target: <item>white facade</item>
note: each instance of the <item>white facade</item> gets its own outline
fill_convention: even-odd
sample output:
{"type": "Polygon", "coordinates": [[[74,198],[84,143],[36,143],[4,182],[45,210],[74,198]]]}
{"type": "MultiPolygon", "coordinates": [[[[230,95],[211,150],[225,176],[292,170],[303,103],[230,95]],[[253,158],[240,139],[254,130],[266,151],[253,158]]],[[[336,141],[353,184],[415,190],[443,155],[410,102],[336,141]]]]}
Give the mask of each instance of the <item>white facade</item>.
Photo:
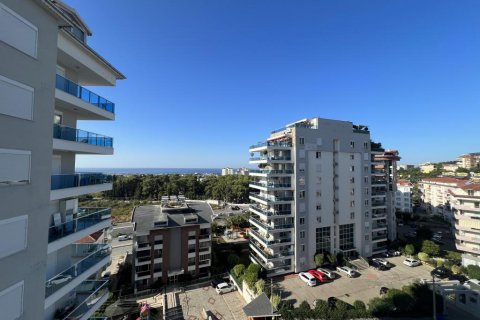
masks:
{"type": "Polygon", "coordinates": [[[395,194],[395,206],[397,211],[407,213],[412,213],[412,190],[413,186],[409,183],[404,181],[399,181],[397,184],[397,190],[395,194]]]}
{"type": "Polygon", "coordinates": [[[313,256],[318,252],[341,253],[347,256],[354,256],[356,251],[364,257],[386,250],[387,239],[391,236],[396,237],[396,231],[388,232],[389,226],[396,226],[388,221],[392,219],[393,200],[388,191],[396,169],[396,163],[386,159],[377,159],[375,154],[383,155],[384,151],[375,146],[375,151],[371,149],[370,133],[365,126],[355,126],[350,122],[315,118],[296,122],[272,133],[266,141],[250,147],[250,163],[259,165],[259,170],[250,170],[250,187],[256,191],[250,194],[252,216],[250,220],[252,227],[250,238],[251,258],[253,262],[261,264],[270,276],[292,272],[299,272],[314,266],[313,256]]]}
{"type": "Polygon", "coordinates": [[[222,174],[222,176],[229,175],[234,175],[234,169],[230,168],[222,168],[221,176],[222,174]]]}

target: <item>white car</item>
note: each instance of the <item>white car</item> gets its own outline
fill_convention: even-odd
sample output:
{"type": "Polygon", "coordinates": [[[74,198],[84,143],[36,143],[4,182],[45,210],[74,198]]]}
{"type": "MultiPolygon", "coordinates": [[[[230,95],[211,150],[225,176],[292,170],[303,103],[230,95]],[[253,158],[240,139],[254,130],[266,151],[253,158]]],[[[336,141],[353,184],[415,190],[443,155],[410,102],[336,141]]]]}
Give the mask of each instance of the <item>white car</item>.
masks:
{"type": "Polygon", "coordinates": [[[121,235],[119,236],[118,237],[118,241],[126,241],[132,239],[132,237],[128,235],[121,235]]]}
{"type": "Polygon", "coordinates": [[[335,275],[336,276],[334,272],[328,270],[323,268],[317,268],[317,272],[318,271],[324,274],[330,279],[335,279],[335,275]]]}
{"type": "Polygon", "coordinates": [[[304,272],[300,272],[299,274],[299,278],[306,283],[307,283],[308,286],[315,286],[317,283],[317,281],[315,277],[309,273],[304,272]]]}
{"type": "Polygon", "coordinates": [[[410,267],[413,267],[421,265],[421,262],[418,260],[413,259],[409,258],[408,258],[404,260],[403,263],[404,264],[410,267]]]}
{"type": "Polygon", "coordinates": [[[348,274],[346,275],[351,278],[355,276],[357,273],[356,271],[348,267],[337,267],[336,270],[342,273],[348,274]]]}
{"type": "Polygon", "coordinates": [[[234,291],[235,290],[235,286],[233,284],[229,284],[224,282],[219,284],[218,284],[215,289],[218,294],[222,294],[234,291]]]}
{"type": "Polygon", "coordinates": [[[391,264],[386,260],[378,258],[373,258],[372,260],[380,264],[381,264],[386,267],[389,268],[391,267],[391,264]]]}

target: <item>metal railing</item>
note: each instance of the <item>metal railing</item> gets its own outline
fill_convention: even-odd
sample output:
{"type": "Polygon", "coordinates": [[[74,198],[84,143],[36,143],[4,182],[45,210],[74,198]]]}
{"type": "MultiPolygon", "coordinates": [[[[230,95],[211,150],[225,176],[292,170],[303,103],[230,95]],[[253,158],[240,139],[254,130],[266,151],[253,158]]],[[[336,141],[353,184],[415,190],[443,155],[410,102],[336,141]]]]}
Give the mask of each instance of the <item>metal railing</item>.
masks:
{"type": "Polygon", "coordinates": [[[291,183],[265,183],[253,182],[249,182],[249,184],[261,187],[268,188],[291,188],[291,183]]]}
{"type": "Polygon", "coordinates": [[[268,211],[264,210],[259,207],[254,205],[250,205],[249,208],[264,215],[269,216],[285,215],[289,215],[291,214],[291,210],[287,210],[279,211],[278,210],[271,212],[273,211],[268,211]]]}
{"type": "Polygon", "coordinates": [[[248,160],[253,161],[267,160],[274,161],[290,161],[291,159],[291,157],[289,156],[269,156],[265,157],[252,157],[248,160]]]}
{"type": "Polygon", "coordinates": [[[268,142],[260,142],[256,144],[252,145],[251,145],[249,149],[252,149],[266,146],[279,147],[292,147],[292,145],[291,141],[279,141],[275,142],[271,141],[266,141],[268,142]]]}
{"type": "Polygon", "coordinates": [[[57,124],[53,124],[53,138],[82,143],[98,146],[107,147],[113,147],[113,138],[86,131],[65,126],[57,124]]]}
{"type": "Polygon", "coordinates": [[[76,288],[76,293],[78,297],[79,294],[84,295],[90,294],[86,298],[71,311],[67,316],[62,319],[67,320],[75,320],[80,319],[95,306],[100,298],[106,294],[108,294],[108,280],[103,281],[101,280],[92,280],[88,281],[85,281],[76,288]]]}
{"type": "Polygon", "coordinates": [[[56,77],[56,88],[72,95],[78,98],[99,108],[107,111],[113,113],[115,112],[115,104],[112,102],[98,95],[66,78],[62,76],[57,74],[56,77]]]}
{"type": "Polygon", "coordinates": [[[45,283],[45,297],[49,296],[63,287],[92,267],[99,262],[110,255],[111,249],[110,245],[99,245],[97,244],[93,245],[74,245],[72,256],[87,256],[64,271],[54,276],[45,283]]]}
{"type": "Polygon", "coordinates": [[[258,173],[270,175],[281,174],[293,174],[293,169],[274,170],[261,170],[255,169],[248,172],[253,173],[258,173]]]}
{"type": "Polygon", "coordinates": [[[265,201],[271,202],[286,201],[293,201],[293,196],[282,196],[264,195],[260,195],[259,193],[255,193],[251,192],[250,194],[249,192],[249,196],[265,201]]]}
{"type": "Polygon", "coordinates": [[[72,188],[76,187],[94,185],[110,183],[113,181],[113,176],[111,175],[100,173],[74,173],[76,174],[71,174],[51,175],[51,190],[54,190],[68,188],[72,188]]]}
{"type": "Polygon", "coordinates": [[[89,227],[97,224],[111,218],[111,208],[79,208],[76,218],[71,221],[65,222],[61,224],[49,227],[49,237],[48,239],[49,243],[74,233],[88,228],[89,227]]]}

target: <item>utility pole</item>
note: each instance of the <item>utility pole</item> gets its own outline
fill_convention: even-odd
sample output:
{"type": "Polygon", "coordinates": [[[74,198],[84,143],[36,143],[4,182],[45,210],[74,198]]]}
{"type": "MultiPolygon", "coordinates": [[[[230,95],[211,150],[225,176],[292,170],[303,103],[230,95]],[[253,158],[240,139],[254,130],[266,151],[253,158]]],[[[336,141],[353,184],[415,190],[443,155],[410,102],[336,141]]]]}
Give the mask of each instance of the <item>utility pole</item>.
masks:
{"type": "Polygon", "coordinates": [[[435,284],[435,277],[432,273],[432,280],[433,278],[432,287],[433,303],[433,320],[435,320],[437,319],[436,314],[436,301],[435,284]]]}

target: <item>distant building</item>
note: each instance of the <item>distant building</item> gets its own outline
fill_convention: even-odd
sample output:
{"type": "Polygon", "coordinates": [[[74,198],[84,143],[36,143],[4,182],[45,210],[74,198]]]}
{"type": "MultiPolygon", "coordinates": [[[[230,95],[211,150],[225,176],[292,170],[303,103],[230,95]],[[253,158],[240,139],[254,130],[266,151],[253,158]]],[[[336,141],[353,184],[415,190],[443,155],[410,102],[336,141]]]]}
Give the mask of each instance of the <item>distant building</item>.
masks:
{"type": "Polygon", "coordinates": [[[443,171],[450,172],[454,172],[460,167],[457,164],[453,164],[449,163],[447,164],[443,164],[442,169],[443,167],[443,171]]]}
{"type": "Polygon", "coordinates": [[[228,168],[228,167],[226,168],[222,168],[221,176],[222,174],[222,176],[229,175],[234,175],[235,173],[235,172],[233,168],[228,168]]]}
{"type": "Polygon", "coordinates": [[[422,164],[419,166],[422,172],[425,173],[429,173],[433,171],[434,169],[435,171],[435,165],[431,163],[424,163],[426,164],[422,164]]]}
{"type": "Polygon", "coordinates": [[[204,202],[187,202],[183,196],[163,196],[160,205],[154,205],[140,206],[135,208],[132,218],[134,225],[133,250],[133,273],[135,292],[145,290],[158,281],[164,284],[176,283],[179,279],[206,277],[210,276],[211,256],[211,217],[213,212],[208,204],[204,202]]]}
{"type": "Polygon", "coordinates": [[[462,257],[465,264],[475,264],[480,265],[480,221],[477,216],[480,216],[480,179],[474,179],[445,177],[425,179],[420,182],[420,186],[424,203],[428,211],[441,215],[447,220],[451,222],[455,230],[456,245],[457,249],[466,253],[462,257]]]}
{"type": "Polygon", "coordinates": [[[398,180],[397,185],[397,190],[395,196],[395,206],[397,211],[408,213],[412,213],[412,190],[413,186],[409,181],[405,180],[401,179],[403,180],[398,180]]]}
{"type": "Polygon", "coordinates": [[[249,169],[247,168],[239,168],[236,173],[236,174],[241,175],[249,175],[249,169]]]}
{"type": "Polygon", "coordinates": [[[469,169],[480,168],[480,153],[468,153],[470,154],[465,154],[458,157],[457,160],[457,164],[459,167],[469,169]]]}
{"type": "Polygon", "coordinates": [[[415,168],[415,166],[414,165],[406,164],[398,164],[397,166],[397,170],[404,169],[402,170],[407,170],[415,168]]]}

